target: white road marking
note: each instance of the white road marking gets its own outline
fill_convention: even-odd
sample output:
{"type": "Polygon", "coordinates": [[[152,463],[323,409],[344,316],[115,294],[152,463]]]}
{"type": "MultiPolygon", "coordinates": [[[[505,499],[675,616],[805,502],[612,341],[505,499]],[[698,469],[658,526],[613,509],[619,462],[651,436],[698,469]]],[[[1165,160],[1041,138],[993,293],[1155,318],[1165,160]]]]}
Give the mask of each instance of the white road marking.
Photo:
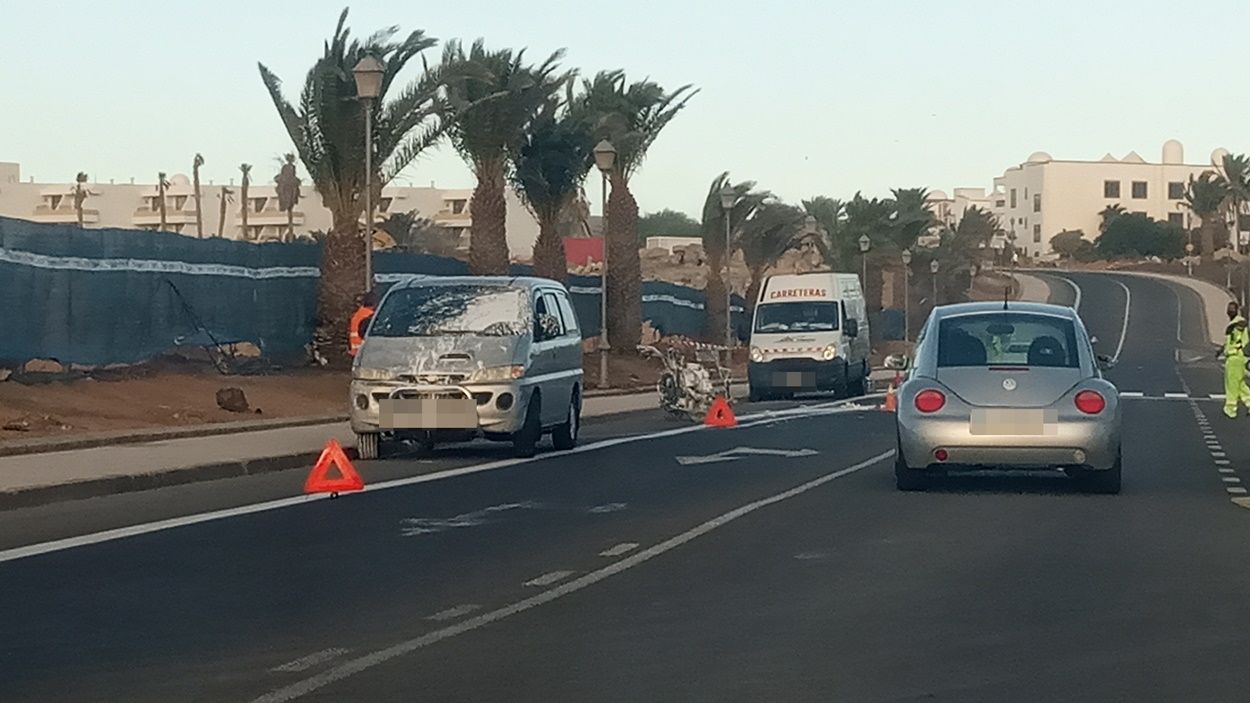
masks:
{"type": "Polygon", "coordinates": [[[461,604],[426,617],[425,619],[438,622],[460,618],[461,617],[479,609],[482,606],[474,604],[461,604]]]}
{"type": "Polygon", "coordinates": [[[1129,391],[1123,391],[1118,394],[1122,398],[1141,398],[1145,395],[1143,392],[1129,391]]]}
{"type": "MultiPolygon", "coordinates": [[[[327,497],[302,495],[134,525],[18,547],[0,551],[0,563],[191,525],[296,506],[327,497]]],[[[363,492],[380,491],[505,468],[567,455],[595,451],[620,445],[707,430],[703,425],[693,425],[644,434],[624,436],[582,445],[567,451],[540,454],[530,459],[511,458],[366,485],[363,492]]],[[[799,408],[753,413],[739,417],[739,429],[794,419],[871,410],[867,408],[853,406],[853,401],[884,396],[877,394],[848,401],[842,400],[799,408]]]]}
{"type": "Polygon", "coordinates": [[[1231,464],[1230,460],[1224,459],[1215,459],[1214,462],[1217,466],[1227,466],[1231,464]]]}
{"type": "Polygon", "coordinates": [[[1058,277],[1068,284],[1074,290],[1074,299],[1073,310],[1079,312],[1082,298],[1082,290],[1079,285],[1075,283],[1075,281],[1065,277],[1058,277]]]}
{"type": "Polygon", "coordinates": [[[1226,458],[1227,454],[1222,451],[1211,451],[1210,453],[1212,457],[1219,459],[1226,458]]]}
{"type": "Polygon", "coordinates": [[[1124,290],[1126,296],[1125,307],[1123,322],[1119,340],[1113,360],[1118,361],[1120,357],[1125,342],[1129,324],[1130,317],[1131,297],[1131,293],[1128,287],[1119,280],[1111,279],[1124,290]]]}
{"type": "Polygon", "coordinates": [[[523,612],[571,594],[672,550],[758,510],[802,494],[837,479],[878,464],[892,457],[895,451],[891,450],[846,468],[824,475],[783,492],[743,505],[651,547],[556,587],[512,604],[467,620],[347,661],[329,670],[256,698],[253,703],[283,703],[294,700],[336,682],[422,648],[523,612]]]}
{"type": "Polygon", "coordinates": [[[270,669],[273,673],[288,673],[301,672],[323,663],[331,661],[348,653],[349,649],[339,648],[328,648],[270,669]]]}
{"type": "Polygon", "coordinates": [[[1231,499],[1231,502],[1241,507],[1246,508],[1250,508],[1250,497],[1246,498],[1235,498],[1231,499]]]}
{"type": "Polygon", "coordinates": [[[1224,394],[1209,394],[1209,398],[1212,400],[1225,400],[1227,396],[1224,394]]]}
{"type": "Polygon", "coordinates": [[[637,543],[625,542],[616,545],[599,553],[599,556],[606,557],[618,557],[635,549],[640,545],[637,543]]]}
{"type": "Polygon", "coordinates": [[[1235,494],[1239,495],[1247,493],[1247,489],[1243,487],[1226,487],[1226,491],[1230,494],[1235,494]]]}
{"type": "Polygon", "coordinates": [[[560,570],[541,575],[523,583],[524,586],[535,587],[549,586],[574,574],[574,571],[560,570]]]}
{"type": "Polygon", "coordinates": [[[1234,484],[1241,482],[1239,478],[1233,477],[1222,477],[1222,481],[1225,483],[1234,484]]]}
{"type": "Polygon", "coordinates": [[[1227,474],[1231,474],[1236,473],[1234,469],[1226,467],[1222,467],[1217,469],[1220,473],[1227,474]]]}
{"type": "Polygon", "coordinates": [[[1190,396],[1188,393],[1167,392],[1163,393],[1165,398],[1174,399],[1186,399],[1190,396]]]}

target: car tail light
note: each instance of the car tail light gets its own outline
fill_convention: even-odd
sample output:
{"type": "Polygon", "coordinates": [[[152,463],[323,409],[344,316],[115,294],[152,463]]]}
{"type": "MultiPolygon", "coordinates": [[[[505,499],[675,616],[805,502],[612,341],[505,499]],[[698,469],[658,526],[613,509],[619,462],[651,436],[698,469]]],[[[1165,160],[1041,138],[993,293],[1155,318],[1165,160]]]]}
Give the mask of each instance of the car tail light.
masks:
{"type": "Polygon", "coordinates": [[[949,456],[947,450],[941,448],[934,450],[934,457],[936,461],[940,462],[944,462],[948,460],[949,456]]]}
{"type": "Polygon", "coordinates": [[[1092,415],[1101,413],[1106,407],[1106,400],[1100,393],[1090,390],[1086,390],[1078,393],[1075,397],[1074,401],[1077,409],[1086,414],[1092,415]]]}
{"type": "Polygon", "coordinates": [[[932,413],[937,411],[944,407],[946,400],[945,396],[941,391],[930,389],[919,392],[916,396],[914,402],[916,409],[924,413],[932,413]]]}

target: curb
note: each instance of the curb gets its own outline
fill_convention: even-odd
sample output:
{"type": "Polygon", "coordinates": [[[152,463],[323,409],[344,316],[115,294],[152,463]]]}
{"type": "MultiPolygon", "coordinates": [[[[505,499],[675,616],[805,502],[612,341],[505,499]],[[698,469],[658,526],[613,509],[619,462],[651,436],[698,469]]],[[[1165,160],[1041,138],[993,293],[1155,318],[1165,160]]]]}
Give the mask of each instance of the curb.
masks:
{"type": "Polygon", "coordinates": [[[133,444],[167,440],[214,436],[344,422],[348,420],[348,415],[326,415],[266,420],[217,423],[171,428],[143,429],[104,433],[93,433],[71,438],[34,438],[27,440],[14,440],[0,443],[0,457],[85,449],[106,446],[133,444]]]}

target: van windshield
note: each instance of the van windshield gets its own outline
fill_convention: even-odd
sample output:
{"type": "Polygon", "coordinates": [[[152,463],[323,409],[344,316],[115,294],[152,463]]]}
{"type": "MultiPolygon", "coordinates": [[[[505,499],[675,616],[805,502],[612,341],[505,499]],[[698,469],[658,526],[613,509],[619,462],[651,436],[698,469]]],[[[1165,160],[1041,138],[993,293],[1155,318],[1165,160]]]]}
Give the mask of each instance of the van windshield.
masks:
{"type": "Polygon", "coordinates": [[[834,331],[839,329],[839,303],[830,301],[770,303],[760,305],[756,308],[754,333],[777,333],[807,331],[834,331]]]}
{"type": "Polygon", "coordinates": [[[451,335],[515,336],[529,331],[529,309],[524,291],[518,289],[478,285],[432,285],[402,289],[388,295],[369,330],[369,336],[386,337],[417,337],[451,335]]]}

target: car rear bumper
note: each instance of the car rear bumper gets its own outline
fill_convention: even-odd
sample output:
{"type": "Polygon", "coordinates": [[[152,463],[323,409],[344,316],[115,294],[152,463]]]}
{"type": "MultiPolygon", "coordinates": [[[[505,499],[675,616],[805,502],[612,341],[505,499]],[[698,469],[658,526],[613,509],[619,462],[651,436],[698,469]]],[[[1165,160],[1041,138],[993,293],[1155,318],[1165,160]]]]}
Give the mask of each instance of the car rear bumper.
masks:
{"type": "Polygon", "coordinates": [[[1026,469],[1079,468],[1097,470],[1110,470],[1119,458],[1120,443],[1118,423],[1112,419],[1061,421],[1054,424],[1052,433],[1044,435],[973,435],[968,419],[946,419],[924,418],[909,422],[900,417],[898,430],[900,451],[906,464],[911,468],[956,469],[962,468],[973,469],[991,468],[1026,469]],[[945,450],[946,460],[939,460],[935,453],[939,450],[945,450]]]}

